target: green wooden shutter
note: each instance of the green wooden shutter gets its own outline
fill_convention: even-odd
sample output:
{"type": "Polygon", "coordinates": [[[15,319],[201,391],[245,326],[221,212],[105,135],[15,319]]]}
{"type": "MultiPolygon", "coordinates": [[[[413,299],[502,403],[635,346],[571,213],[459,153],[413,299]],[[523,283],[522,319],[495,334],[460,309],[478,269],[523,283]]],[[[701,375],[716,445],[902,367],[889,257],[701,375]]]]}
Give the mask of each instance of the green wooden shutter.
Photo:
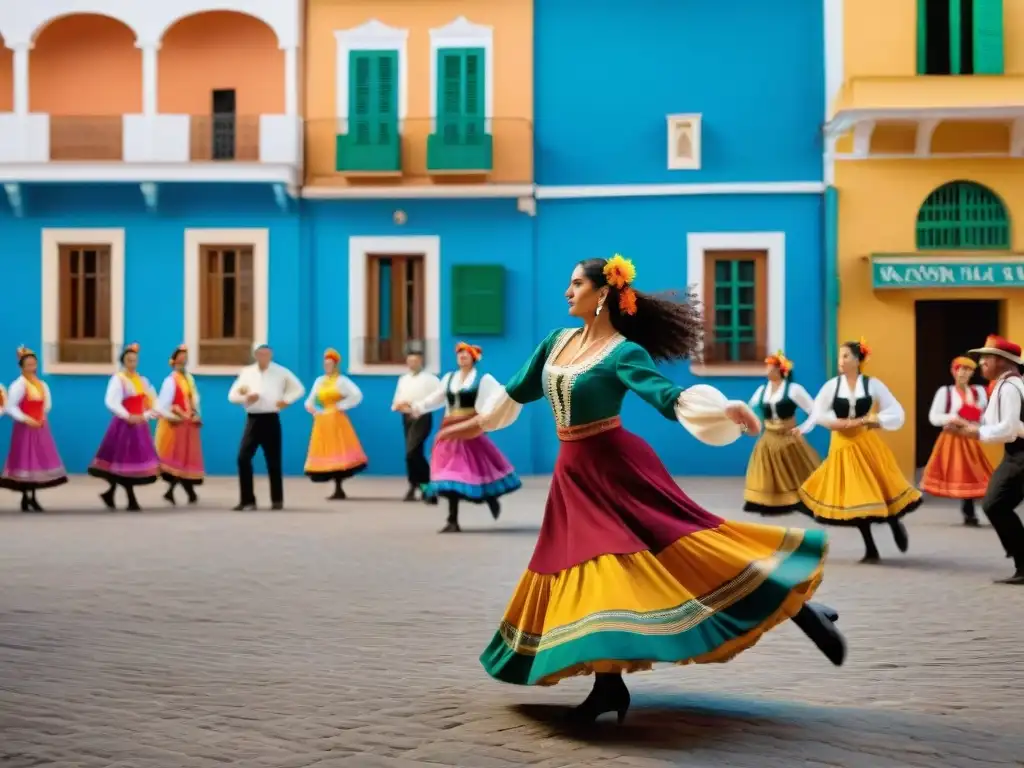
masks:
{"type": "Polygon", "coordinates": [[[974,74],[999,75],[1004,74],[1004,61],[1003,0],[974,0],[973,13],[973,26],[974,74]]]}
{"type": "Polygon", "coordinates": [[[397,130],[397,51],[351,51],[350,55],[349,72],[349,133],[359,145],[387,145],[394,141],[397,130]]]}
{"type": "Polygon", "coordinates": [[[501,335],[504,331],[505,299],[505,268],[501,265],[460,265],[452,267],[452,335],[501,335]]]}
{"type": "Polygon", "coordinates": [[[438,54],[439,85],[437,97],[438,131],[443,137],[445,144],[458,145],[480,144],[483,139],[485,124],[485,50],[481,48],[463,49],[439,49],[438,54]]]}
{"type": "Polygon", "coordinates": [[[443,49],[438,52],[441,81],[438,97],[438,109],[439,131],[445,144],[456,145],[460,143],[461,134],[462,78],[462,60],[461,51],[456,49],[443,49]]]}
{"type": "Polygon", "coordinates": [[[950,73],[955,75],[962,74],[963,67],[962,56],[962,31],[961,0],[949,0],[949,34],[950,56],[950,73]]]}
{"type": "Polygon", "coordinates": [[[927,4],[928,0],[918,0],[917,9],[917,75],[923,75],[927,74],[927,4]]]}
{"type": "Polygon", "coordinates": [[[465,52],[463,63],[465,73],[463,94],[464,106],[464,117],[463,138],[465,143],[473,145],[481,143],[484,135],[484,108],[485,104],[484,83],[484,49],[470,49],[465,52]]]}

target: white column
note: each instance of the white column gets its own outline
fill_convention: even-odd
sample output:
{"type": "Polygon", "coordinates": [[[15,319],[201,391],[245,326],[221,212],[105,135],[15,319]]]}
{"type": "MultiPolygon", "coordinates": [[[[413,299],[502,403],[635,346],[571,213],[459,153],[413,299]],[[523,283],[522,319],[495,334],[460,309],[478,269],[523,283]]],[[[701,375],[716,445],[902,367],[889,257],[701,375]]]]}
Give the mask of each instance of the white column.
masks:
{"type": "Polygon", "coordinates": [[[161,44],[157,43],[136,43],[142,49],[143,91],[143,102],[142,111],[144,115],[152,117],[158,113],[158,52],[161,44]]]}
{"type": "Polygon", "coordinates": [[[284,47],[285,57],[285,71],[284,75],[285,83],[285,114],[290,117],[296,117],[298,114],[298,84],[297,61],[297,48],[294,46],[284,47]]]}
{"type": "Polygon", "coordinates": [[[30,43],[20,43],[13,46],[13,101],[14,113],[20,116],[26,116],[29,112],[29,53],[32,47],[30,43]]]}

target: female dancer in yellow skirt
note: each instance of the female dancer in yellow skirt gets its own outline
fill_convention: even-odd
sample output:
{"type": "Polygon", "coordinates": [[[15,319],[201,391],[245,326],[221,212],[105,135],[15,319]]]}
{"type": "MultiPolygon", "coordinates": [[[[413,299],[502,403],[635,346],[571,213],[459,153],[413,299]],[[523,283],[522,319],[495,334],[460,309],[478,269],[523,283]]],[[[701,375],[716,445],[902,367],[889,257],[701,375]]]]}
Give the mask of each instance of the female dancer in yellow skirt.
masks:
{"type": "Polygon", "coordinates": [[[701,343],[703,323],[696,306],[641,293],[631,287],[635,273],[632,263],[617,255],[611,259],[589,259],[576,265],[566,292],[570,314],[583,324],[551,332],[508,385],[486,398],[479,414],[444,427],[437,439],[463,440],[512,424],[525,404],[547,397],[553,410],[560,446],[536,549],[481,660],[488,674],[501,681],[521,685],[550,685],[570,676],[595,674],[593,691],[571,717],[585,724],[610,711],[623,718],[631,701],[622,673],[649,669],[656,663],[724,663],[752,646],[769,630],[791,618],[833,664],[843,664],[846,646],[830,609],[807,603],[822,579],[827,540],[823,531],[792,529],[723,519],[702,508],[678,487],[650,445],[621,426],[620,409],[629,392],[709,445],[724,445],[736,441],[745,429],[757,433],[761,424],[745,403],[730,401],[706,384],[684,389],[661,374],[653,360],[685,360],[701,343]]]}
{"type": "Polygon", "coordinates": [[[180,483],[185,490],[189,504],[195,504],[199,500],[194,487],[202,483],[205,475],[200,433],[201,423],[199,407],[199,395],[194,378],[187,370],[188,356],[187,347],[182,345],[175,349],[169,361],[173,371],[163,381],[158,397],[157,410],[160,415],[156,430],[155,440],[162,476],[169,486],[163,498],[172,504],[176,504],[174,493],[176,485],[180,483]]]}
{"type": "Polygon", "coordinates": [[[816,425],[812,416],[814,403],[808,392],[792,378],[793,363],[780,351],[766,359],[768,381],[757,389],[749,402],[750,406],[761,415],[765,431],[756,444],[748,464],[744,493],[744,510],[765,516],[785,514],[796,510],[799,505],[799,488],[821,463],[820,457],[803,437],[816,425]],[[808,416],[798,428],[795,424],[795,415],[798,408],[803,410],[808,416]]]}
{"type": "Polygon", "coordinates": [[[844,343],[840,349],[838,363],[841,375],[825,383],[816,397],[814,416],[816,423],[832,431],[829,451],[825,460],[800,488],[801,511],[813,516],[820,524],[856,526],[863,536],[866,552],[861,562],[877,563],[880,557],[871,532],[872,523],[887,522],[890,526],[897,546],[902,553],[908,549],[908,534],[899,518],[919,507],[923,496],[903,475],[892,452],[877,434],[878,427],[893,432],[904,425],[905,411],[886,386],[879,379],[862,375],[861,367],[871,354],[866,342],[862,339],[844,343]]]}
{"type": "MultiPolygon", "coordinates": [[[[975,527],[979,525],[973,500],[983,498],[994,470],[979,441],[967,438],[954,432],[944,431],[939,435],[923,474],[921,489],[932,496],[960,499],[964,525],[975,527]]],[[[985,410],[988,398],[984,387],[969,383],[977,368],[977,363],[969,357],[958,357],[952,361],[951,371],[954,381],[953,385],[941,387],[936,393],[929,412],[930,423],[937,427],[944,427],[958,417],[971,423],[978,424],[985,410]]]]}
{"type": "Polygon", "coordinates": [[[341,500],[347,498],[343,488],[344,480],[362,471],[367,467],[368,461],[349,419],[345,412],[359,405],[362,399],[362,392],[350,379],[340,374],[339,369],[341,356],[335,349],[327,349],[324,354],[324,375],[318,377],[311,388],[305,404],[306,410],[313,415],[314,419],[304,471],[313,482],[335,481],[335,491],[328,499],[341,500]]]}

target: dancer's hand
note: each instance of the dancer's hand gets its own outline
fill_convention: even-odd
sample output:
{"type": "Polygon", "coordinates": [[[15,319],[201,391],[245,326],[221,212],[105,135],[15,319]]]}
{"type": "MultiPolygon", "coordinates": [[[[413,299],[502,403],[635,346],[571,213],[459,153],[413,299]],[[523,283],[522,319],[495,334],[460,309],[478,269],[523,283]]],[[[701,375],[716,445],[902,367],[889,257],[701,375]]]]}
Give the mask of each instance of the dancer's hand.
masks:
{"type": "Polygon", "coordinates": [[[794,437],[800,436],[802,434],[799,427],[794,426],[794,427],[789,430],[789,434],[794,437]]]}
{"type": "Polygon", "coordinates": [[[397,403],[393,406],[393,410],[398,412],[407,414],[411,412],[411,404],[405,401],[397,403]]]}
{"type": "Polygon", "coordinates": [[[305,409],[306,409],[306,411],[312,415],[315,415],[317,411],[314,405],[307,405],[305,409]]]}
{"type": "Polygon", "coordinates": [[[741,403],[734,403],[726,407],[725,414],[730,420],[739,425],[744,432],[751,435],[758,435],[761,431],[761,422],[749,407],[741,403]]]}
{"type": "Polygon", "coordinates": [[[256,403],[260,398],[259,393],[250,393],[246,395],[245,402],[248,405],[252,405],[256,403]]]}
{"type": "Polygon", "coordinates": [[[437,435],[437,439],[442,440],[470,440],[483,434],[483,429],[478,416],[467,420],[442,428],[437,435]]]}
{"type": "Polygon", "coordinates": [[[144,415],[130,414],[128,420],[130,424],[139,424],[144,423],[146,419],[144,415]]]}
{"type": "Polygon", "coordinates": [[[276,402],[276,406],[279,411],[285,409],[291,404],[286,401],[280,400],[276,402]]]}
{"type": "Polygon", "coordinates": [[[43,422],[27,416],[25,423],[30,427],[37,428],[41,427],[43,422]]]}

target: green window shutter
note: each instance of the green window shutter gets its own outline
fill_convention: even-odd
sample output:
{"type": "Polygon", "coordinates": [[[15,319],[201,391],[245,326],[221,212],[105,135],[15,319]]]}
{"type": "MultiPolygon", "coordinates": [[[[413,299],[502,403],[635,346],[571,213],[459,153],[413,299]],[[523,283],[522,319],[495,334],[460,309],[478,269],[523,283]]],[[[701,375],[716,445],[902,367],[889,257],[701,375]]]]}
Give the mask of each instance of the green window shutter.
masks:
{"type": "Polygon", "coordinates": [[[976,183],[965,181],[954,181],[943,185],[932,192],[919,210],[916,227],[917,250],[1009,250],[1011,241],[1010,220],[1002,201],[990,190],[976,183]]]}
{"type": "Polygon", "coordinates": [[[458,265],[452,267],[452,335],[500,335],[504,333],[505,299],[505,268],[500,265],[458,265]]]}
{"type": "Polygon", "coordinates": [[[962,74],[963,69],[962,54],[962,39],[961,0],[949,0],[949,30],[950,60],[950,73],[955,75],[962,74]]]}
{"type": "Polygon", "coordinates": [[[481,48],[439,49],[438,54],[438,66],[439,78],[437,111],[439,124],[439,132],[443,137],[445,144],[479,144],[484,133],[485,107],[485,50],[481,48]]]}
{"type": "Polygon", "coordinates": [[[756,264],[753,260],[738,259],[734,260],[720,260],[715,263],[714,284],[713,331],[716,355],[720,362],[747,362],[756,358],[755,299],[756,264]]]}
{"type": "Polygon", "coordinates": [[[385,145],[393,142],[397,129],[397,97],[398,51],[351,51],[349,66],[349,133],[359,145],[385,145]]]}
{"type": "Polygon", "coordinates": [[[927,74],[927,4],[928,0],[918,0],[917,11],[917,75],[923,75],[927,74]]]}
{"type": "Polygon", "coordinates": [[[973,26],[974,74],[999,75],[1004,74],[1004,38],[1003,21],[1004,17],[1003,0],[974,0],[973,13],[973,26]]]}

